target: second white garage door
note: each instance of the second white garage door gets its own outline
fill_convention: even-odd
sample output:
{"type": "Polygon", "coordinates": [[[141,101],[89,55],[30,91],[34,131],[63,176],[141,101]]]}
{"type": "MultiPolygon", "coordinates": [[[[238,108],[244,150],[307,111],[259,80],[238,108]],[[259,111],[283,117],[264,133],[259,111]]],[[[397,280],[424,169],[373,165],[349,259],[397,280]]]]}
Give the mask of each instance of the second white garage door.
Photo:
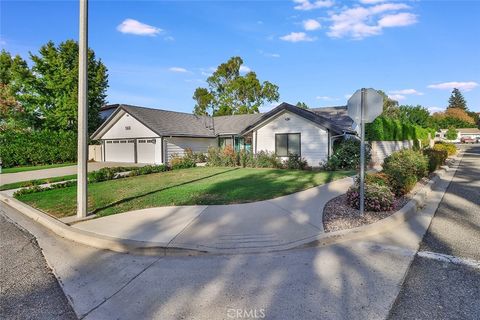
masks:
{"type": "Polygon", "coordinates": [[[105,143],[105,161],[112,162],[120,162],[135,163],[135,154],[134,156],[135,149],[135,145],[134,140],[130,139],[128,140],[107,140],[105,143]]]}
{"type": "Polygon", "coordinates": [[[156,140],[154,139],[141,139],[137,140],[137,162],[140,163],[149,163],[153,164],[155,161],[155,150],[156,140]]]}

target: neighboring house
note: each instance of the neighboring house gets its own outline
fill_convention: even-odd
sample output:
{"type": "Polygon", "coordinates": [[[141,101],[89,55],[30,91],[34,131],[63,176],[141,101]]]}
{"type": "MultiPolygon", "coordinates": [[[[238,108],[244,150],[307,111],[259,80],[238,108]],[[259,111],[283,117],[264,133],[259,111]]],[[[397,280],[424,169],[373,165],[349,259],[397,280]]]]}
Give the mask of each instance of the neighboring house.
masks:
{"type": "MultiPolygon", "coordinates": [[[[457,137],[455,140],[451,140],[449,141],[456,142],[460,142],[462,137],[467,137],[475,139],[479,138],[480,140],[480,129],[476,128],[456,128],[457,132],[457,137]]],[[[445,136],[448,129],[440,129],[436,134],[436,138],[438,138],[446,140],[445,136]]]]}
{"type": "Polygon", "coordinates": [[[104,161],[146,163],[167,163],[174,154],[183,155],[187,147],[195,152],[205,153],[209,146],[225,146],[230,145],[237,151],[244,149],[254,153],[262,151],[275,152],[278,157],[285,158],[292,154],[303,156],[311,166],[317,166],[329,156],[333,140],[347,134],[355,134],[351,127],[351,119],[346,116],[346,107],[327,110],[323,108],[306,110],[283,102],[268,113],[210,117],[170,111],[125,105],[116,105],[115,110],[92,135],[91,139],[101,141],[104,161]]]}
{"type": "Polygon", "coordinates": [[[101,122],[105,121],[120,105],[121,104],[113,104],[109,105],[106,105],[100,108],[100,116],[101,122]]]}

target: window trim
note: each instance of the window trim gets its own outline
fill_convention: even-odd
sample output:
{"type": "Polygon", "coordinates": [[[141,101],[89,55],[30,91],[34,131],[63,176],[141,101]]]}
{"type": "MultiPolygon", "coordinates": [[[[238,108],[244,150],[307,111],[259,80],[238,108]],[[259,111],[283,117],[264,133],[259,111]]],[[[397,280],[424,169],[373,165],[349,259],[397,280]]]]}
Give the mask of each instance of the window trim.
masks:
{"type": "Polygon", "coordinates": [[[301,157],[301,134],[300,132],[289,132],[287,133],[275,133],[275,142],[274,140],[275,148],[275,155],[278,157],[288,157],[295,156],[288,152],[289,150],[289,140],[288,135],[298,135],[299,137],[299,154],[296,156],[301,157]],[[277,152],[277,136],[280,135],[286,135],[287,137],[287,155],[278,155],[277,152]]]}

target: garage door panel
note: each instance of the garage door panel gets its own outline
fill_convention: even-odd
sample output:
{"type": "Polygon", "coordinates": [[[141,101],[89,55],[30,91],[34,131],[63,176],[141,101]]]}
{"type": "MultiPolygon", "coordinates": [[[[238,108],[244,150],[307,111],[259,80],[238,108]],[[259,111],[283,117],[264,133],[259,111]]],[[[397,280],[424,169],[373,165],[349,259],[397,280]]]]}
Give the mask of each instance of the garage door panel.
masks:
{"type": "Polygon", "coordinates": [[[155,163],[155,153],[156,139],[140,139],[138,140],[137,141],[137,162],[140,163],[148,163],[152,164],[155,163]]]}
{"type": "Polygon", "coordinates": [[[133,163],[135,162],[135,158],[134,154],[135,150],[135,145],[134,140],[107,140],[105,143],[105,161],[112,162],[122,162],[133,163]]]}

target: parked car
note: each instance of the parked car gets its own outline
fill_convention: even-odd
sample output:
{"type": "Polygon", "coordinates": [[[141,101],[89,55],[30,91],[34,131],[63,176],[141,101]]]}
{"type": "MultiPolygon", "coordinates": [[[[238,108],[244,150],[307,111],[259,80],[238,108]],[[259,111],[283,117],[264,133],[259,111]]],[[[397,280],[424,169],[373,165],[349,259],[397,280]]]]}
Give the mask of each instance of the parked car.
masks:
{"type": "Polygon", "coordinates": [[[469,137],[462,137],[461,139],[461,143],[476,143],[476,139],[469,137]]]}

